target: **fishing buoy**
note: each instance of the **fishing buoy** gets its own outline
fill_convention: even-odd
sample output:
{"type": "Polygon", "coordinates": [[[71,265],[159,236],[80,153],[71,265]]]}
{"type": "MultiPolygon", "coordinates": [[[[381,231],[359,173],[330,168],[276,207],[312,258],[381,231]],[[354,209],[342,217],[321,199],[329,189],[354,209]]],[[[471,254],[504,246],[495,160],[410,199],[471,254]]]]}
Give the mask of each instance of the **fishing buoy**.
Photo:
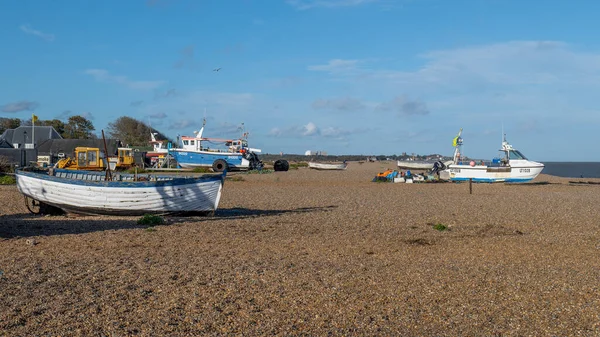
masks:
{"type": "Polygon", "coordinates": [[[476,165],[475,161],[471,161],[470,164],[471,167],[474,167],[476,165]]]}

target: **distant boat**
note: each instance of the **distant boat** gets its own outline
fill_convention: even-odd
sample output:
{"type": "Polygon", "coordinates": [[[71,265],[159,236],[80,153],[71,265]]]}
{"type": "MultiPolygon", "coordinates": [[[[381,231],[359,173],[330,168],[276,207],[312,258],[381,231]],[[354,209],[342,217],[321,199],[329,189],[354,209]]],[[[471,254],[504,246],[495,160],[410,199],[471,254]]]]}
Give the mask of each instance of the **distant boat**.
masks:
{"type": "MultiPolygon", "coordinates": [[[[397,167],[400,169],[421,170],[431,170],[436,162],[424,161],[420,161],[402,160],[398,160],[397,163],[397,167]]],[[[453,161],[447,161],[443,163],[447,166],[453,163],[453,161]]]]}
{"type": "Polygon", "coordinates": [[[129,215],[140,215],[150,213],[214,212],[218,206],[226,173],[218,174],[208,174],[198,177],[164,176],[112,173],[112,180],[107,178],[107,172],[91,171],[78,171],[62,169],[51,169],[47,171],[16,170],[17,189],[28,198],[33,204],[54,206],[68,212],[84,214],[129,215]]]}
{"type": "Polygon", "coordinates": [[[340,163],[325,163],[309,162],[308,164],[309,168],[313,169],[322,170],[344,170],[348,167],[346,162],[340,163]]]}
{"type": "Polygon", "coordinates": [[[513,148],[506,140],[505,134],[502,142],[502,146],[500,150],[501,156],[493,159],[491,162],[486,163],[482,161],[478,162],[472,161],[463,161],[462,157],[461,148],[463,141],[461,137],[462,129],[460,129],[458,136],[453,139],[453,146],[455,147],[453,164],[448,165],[447,171],[451,181],[467,181],[471,179],[476,182],[527,182],[532,180],[538,176],[544,168],[544,164],[537,162],[528,160],[521,152],[513,148]]]}
{"type": "Polygon", "coordinates": [[[156,167],[161,167],[168,153],[168,148],[165,144],[166,140],[157,140],[156,137],[157,133],[151,133],[151,139],[150,143],[153,147],[153,150],[146,153],[146,156],[150,161],[151,166],[156,167]]]}

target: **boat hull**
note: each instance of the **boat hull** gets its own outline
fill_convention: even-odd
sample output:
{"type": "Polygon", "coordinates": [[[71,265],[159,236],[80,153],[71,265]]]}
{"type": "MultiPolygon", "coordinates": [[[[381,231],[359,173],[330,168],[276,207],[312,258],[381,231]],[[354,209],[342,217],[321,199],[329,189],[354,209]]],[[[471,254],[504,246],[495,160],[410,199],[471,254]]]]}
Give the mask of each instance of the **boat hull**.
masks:
{"type": "Polygon", "coordinates": [[[475,166],[455,164],[450,165],[446,171],[448,172],[450,181],[468,181],[471,179],[475,182],[486,182],[490,183],[497,182],[504,182],[517,183],[528,182],[536,178],[542,172],[544,165],[540,163],[531,162],[525,163],[518,163],[503,167],[497,166],[475,165],[475,166]]]}
{"type": "Polygon", "coordinates": [[[69,212],[89,214],[126,215],[157,214],[191,212],[214,212],[217,208],[220,200],[225,174],[185,178],[158,178],[154,181],[104,181],[104,172],[99,172],[56,170],[53,175],[46,173],[30,172],[18,170],[16,174],[18,190],[26,196],[52,206],[57,207],[69,212]]]}
{"type": "Polygon", "coordinates": [[[250,167],[250,162],[244,158],[242,153],[236,153],[220,152],[179,150],[174,150],[168,151],[182,168],[211,167],[216,160],[220,159],[226,161],[230,170],[248,170],[250,167]]]}
{"type": "Polygon", "coordinates": [[[309,168],[313,169],[322,170],[344,170],[348,167],[346,163],[336,164],[321,163],[309,162],[308,164],[309,168]]]}

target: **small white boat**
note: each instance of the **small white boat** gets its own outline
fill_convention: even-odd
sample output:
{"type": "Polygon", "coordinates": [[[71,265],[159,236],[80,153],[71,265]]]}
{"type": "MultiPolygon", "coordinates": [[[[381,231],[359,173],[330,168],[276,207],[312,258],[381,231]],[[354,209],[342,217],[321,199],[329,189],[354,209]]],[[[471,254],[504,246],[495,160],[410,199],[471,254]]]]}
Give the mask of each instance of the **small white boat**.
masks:
{"type": "Polygon", "coordinates": [[[348,167],[346,162],[340,163],[325,163],[309,162],[308,164],[309,168],[313,169],[322,170],[344,170],[348,167]]]}
{"type": "MultiPolygon", "coordinates": [[[[397,162],[397,166],[399,169],[420,170],[431,170],[436,162],[422,161],[400,160],[399,160],[397,162]]],[[[453,161],[447,161],[443,163],[447,166],[453,163],[453,161]]]]}
{"type": "Polygon", "coordinates": [[[447,170],[450,181],[467,181],[471,179],[475,182],[527,182],[532,180],[538,176],[544,168],[544,164],[537,162],[528,160],[521,152],[515,149],[507,142],[505,136],[502,142],[502,147],[499,151],[502,153],[501,157],[495,158],[490,162],[463,161],[461,157],[461,146],[463,142],[461,136],[462,128],[457,137],[454,138],[453,145],[455,148],[453,163],[448,166],[447,170]]]}
{"type": "Polygon", "coordinates": [[[136,215],[151,213],[158,214],[192,212],[208,213],[213,212],[217,209],[221,195],[226,172],[219,174],[208,174],[198,177],[164,176],[113,173],[107,179],[107,173],[100,171],[83,171],[60,169],[51,169],[47,171],[16,170],[17,189],[34,205],[40,208],[46,205],[56,207],[68,212],[83,214],[136,215]]]}

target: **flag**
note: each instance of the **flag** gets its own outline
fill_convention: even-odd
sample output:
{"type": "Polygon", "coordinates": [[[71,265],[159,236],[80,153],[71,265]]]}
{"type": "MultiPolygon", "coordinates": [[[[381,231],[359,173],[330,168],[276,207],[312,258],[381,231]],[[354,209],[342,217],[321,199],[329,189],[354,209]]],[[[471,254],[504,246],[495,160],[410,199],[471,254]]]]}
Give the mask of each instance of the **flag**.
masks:
{"type": "Polygon", "coordinates": [[[38,117],[34,114],[32,114],[32,121],[34,124],[37,120],[38,122],[38,117]]]}
{"type": "Polygon", "coordinates": [[[461,128],[457,136],[453,138],[453,147],[457,147],[457,145],[462,145],[462,139],[460,139],[462,131],[462,128],[461,128]]]}

